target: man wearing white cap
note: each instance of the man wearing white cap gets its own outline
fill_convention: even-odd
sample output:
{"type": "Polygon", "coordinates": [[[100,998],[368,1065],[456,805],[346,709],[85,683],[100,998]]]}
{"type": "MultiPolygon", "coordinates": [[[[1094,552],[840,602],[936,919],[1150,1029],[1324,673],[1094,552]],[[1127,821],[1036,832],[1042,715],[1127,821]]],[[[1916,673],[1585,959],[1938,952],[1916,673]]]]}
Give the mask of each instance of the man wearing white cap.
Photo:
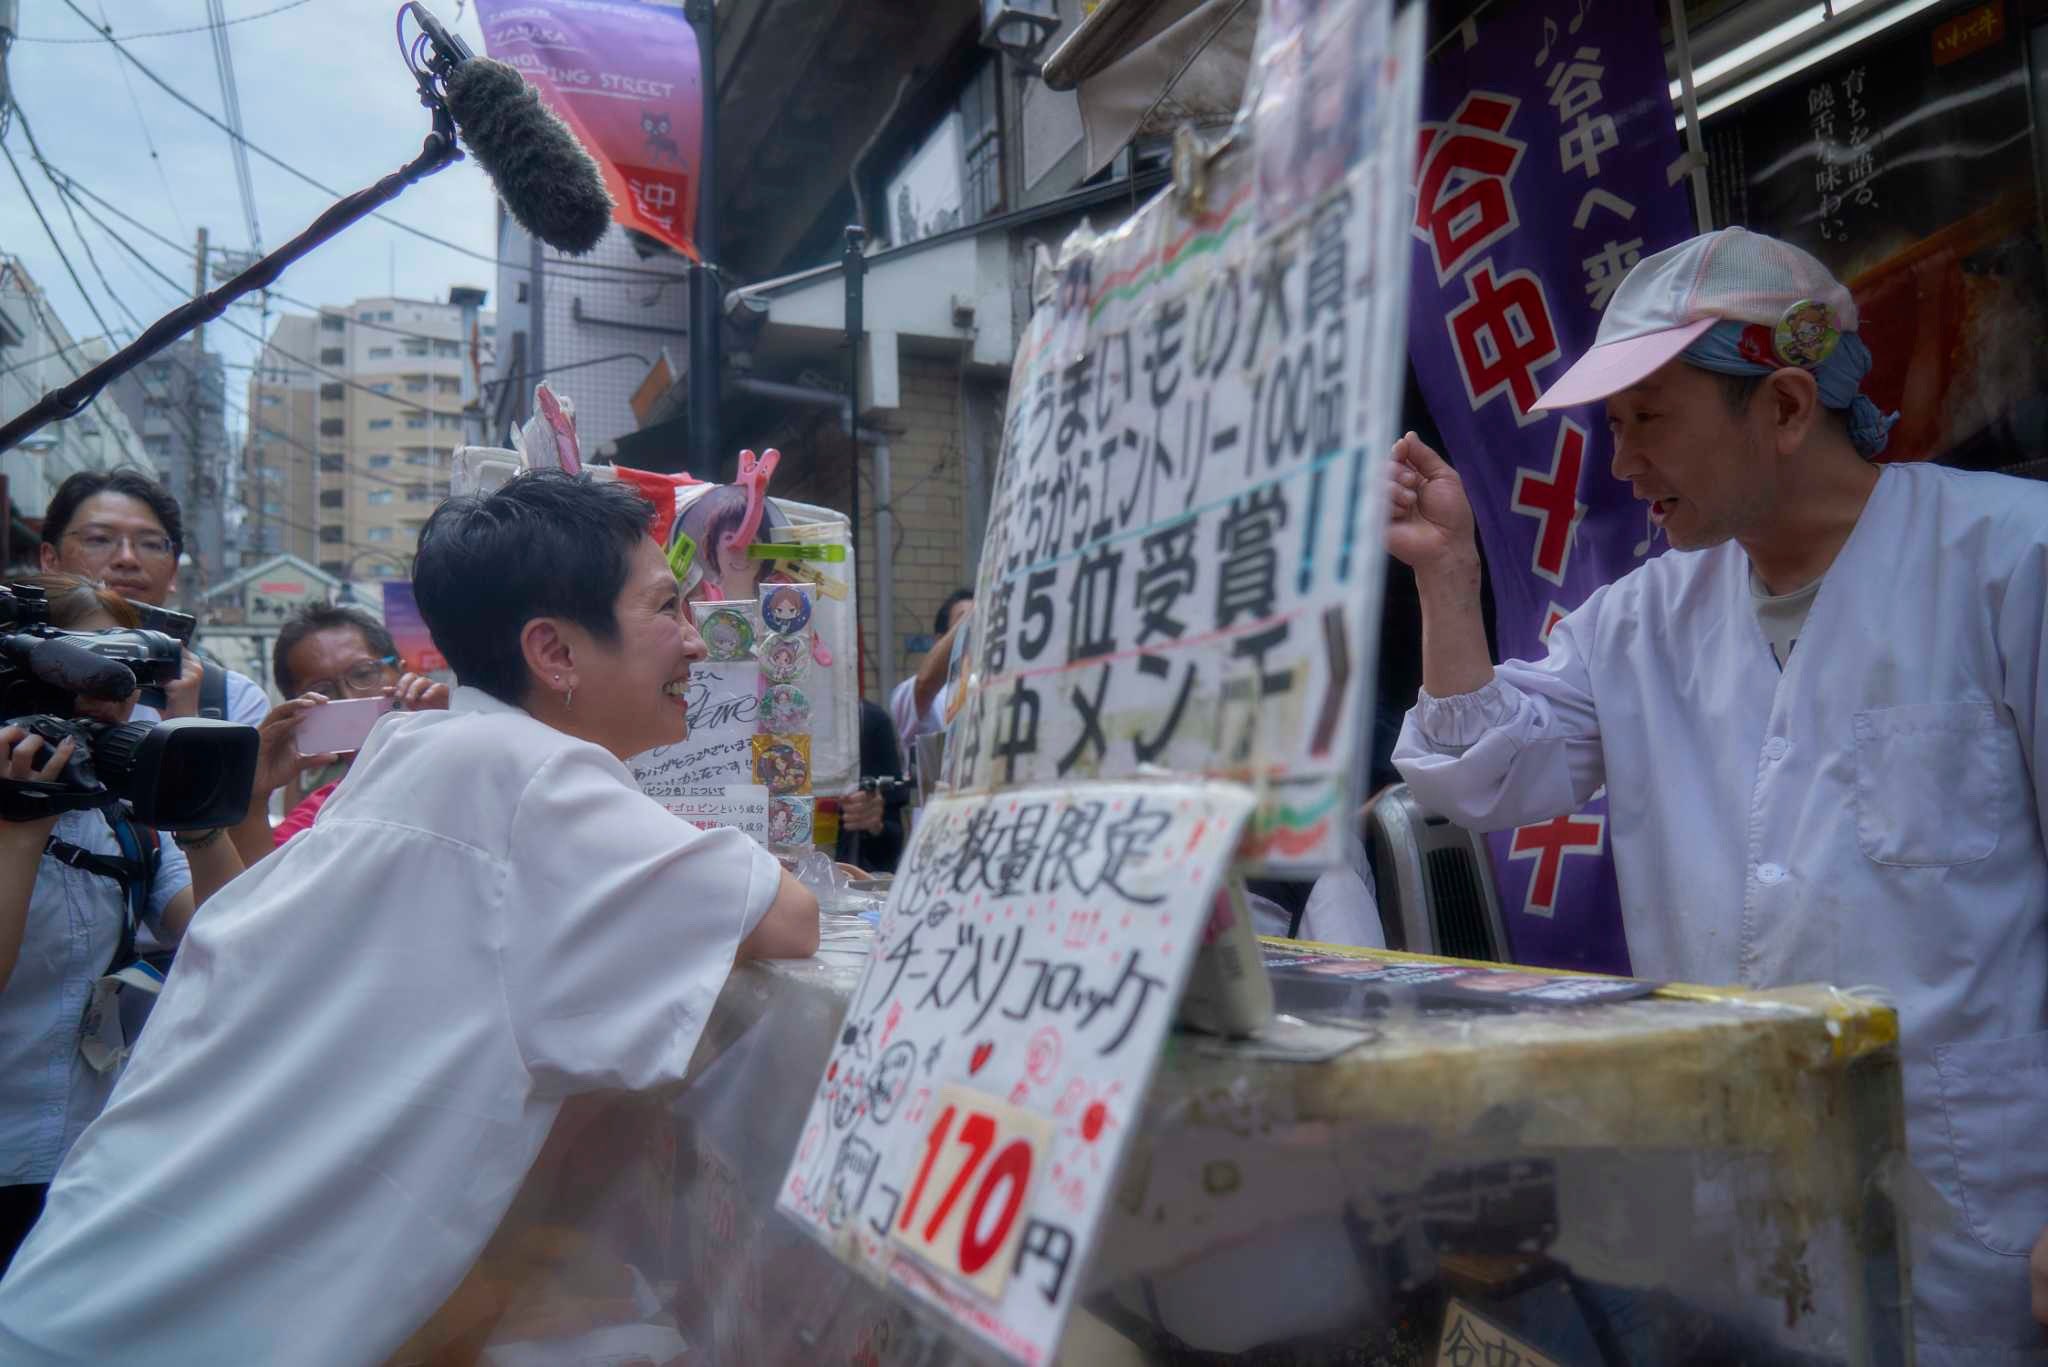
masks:
{"type": "Polygon", "coordinates": [[[1456,473],[1411,433],[1395,446],[1389,549],[1415,569],[1424,612],[1424,686],[1394,759],[1424,805],[1485,831],[1542,822],[1578,809],[1604,786],[1633,969],[1644,977],[1761,986],[1813,980],[1881,988],[1900,1009],[1910,1156],[1954,1218],[1915,1217],[1913,1320],[1922,1366],[2048,1363],[2048,805],[2048,485],[1917,462],[1875,466],[1891,425],[1857,389],[1870,364],[1850,293],[1806,252],[1736,227],[1643,259],[1614,294],[1593,347],[1538,402],[1541,409],[1605,402],[1615,474],[1647,502],[1674,550],[1599,590],[1551,631],[1545,660],[1492,665],[1482,625],[1472,513],[1456,473]]]}

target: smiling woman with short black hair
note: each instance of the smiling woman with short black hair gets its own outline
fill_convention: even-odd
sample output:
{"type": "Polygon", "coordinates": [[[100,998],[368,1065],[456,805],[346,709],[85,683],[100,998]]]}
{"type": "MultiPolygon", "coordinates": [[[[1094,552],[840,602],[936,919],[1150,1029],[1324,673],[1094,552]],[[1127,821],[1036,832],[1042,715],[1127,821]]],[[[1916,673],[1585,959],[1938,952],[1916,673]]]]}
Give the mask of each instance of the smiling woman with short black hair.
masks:
{"type": "Polygon", "coordinates": [[[567,1097],[607,1088],[644,1089],[679,1080],[735,958],[808,956],[818,944],[817,900],[738,830],[696,831],[638,792],[624,759],[687,733],[682,690],[702,649],[649,523],[650,507],[625,489],[553,472],[524,474],[490,495],[449,500],[428,520],[414,580],[423,617],[459,679],[449,711],[395,713],[381,720],[315,825],[220,896],[191,931],[130,1072],[51,1185],[47,1212],[0,1291],[0,1357],[8,1361],[373,1363],[387,1358],[459,1283],[506,1211],[567,1097]]]}

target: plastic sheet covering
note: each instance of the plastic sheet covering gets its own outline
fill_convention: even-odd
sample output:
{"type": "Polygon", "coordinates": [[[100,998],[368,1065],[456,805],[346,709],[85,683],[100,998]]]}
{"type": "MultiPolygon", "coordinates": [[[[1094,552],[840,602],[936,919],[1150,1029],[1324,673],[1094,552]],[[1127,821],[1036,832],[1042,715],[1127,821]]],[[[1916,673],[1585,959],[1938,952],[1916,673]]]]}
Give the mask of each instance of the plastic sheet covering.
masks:
{"type": "MultiPolygon", "coordinates": [[[[1341,1022],[1283,1017],[1252,1042],[1176,1035],[1156,1077],[1095,1265],[1059,1270],[1084,1282],[1059,1360],[1083,1365],[1154,1362],[1707,1364],[1903,1363],[1908,1294],[1896,1204],[1907,1200],[1894,1017],[1883,1007],[1824,987],[1760,994],[1681,989],[1615,1005],[1515,1011],[1368,1004],[1341,1022]]],[[[722,998],[683,1088],[660,1095],[588,1097],[567,1108],[517,1202],[472,1274],[393,1362],[429,1364],[928,1364],[977,1361],[977,1349],[853,1272],[773,1210],[774,1197],[870,941],[865,920],[833,916],[816,960],[740,968],[722,998]]],[[[1054,1275],[1042,1249],[1018,1276],[1054,1275]]]]}

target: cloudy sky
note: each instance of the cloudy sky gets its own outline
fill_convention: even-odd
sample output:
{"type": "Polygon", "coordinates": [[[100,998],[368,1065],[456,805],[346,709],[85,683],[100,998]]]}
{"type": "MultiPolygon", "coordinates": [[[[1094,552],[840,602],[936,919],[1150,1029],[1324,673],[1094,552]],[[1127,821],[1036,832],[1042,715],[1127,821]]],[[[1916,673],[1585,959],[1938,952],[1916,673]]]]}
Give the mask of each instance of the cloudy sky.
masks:
{"type": "MultiPolygon", "coordinates": [[[[205,0],[20,0],[19,34],[7,61],[14,97],[48,162],[164,238],[188,245],[203,224],[214,244],[247,250],[249,236],[228,136],[166,94],[92,31],[71,6],[111,23],[114,36],[163,81],[219,118],[223,100],[209,32],[143,36],[207,23],[205,0]]],[[[252,143],[339,192],[359,189],[411,159],[430,125],[394,38],[395,0],[225,0],[244,131],[252,143]]],[[[288,271],[277,288],[315,306],[383,293],[441,299],[455,283],[496,290],[492,265],[373,220],[356,225],[288,271]]],[[[148,324],[182,297],[82,216],[79,223],[120,304],[109,298],[63,214],[57,193],[31,160],[20,119],[5,140],[101,315],[126,339],[134,325],[120,303],[148,324]]],[[[494,248],[494,197],[486,177],[466,160],[413,187],[385,212],[488,257],[494,248]]],[[[0,160],[0,250],[21,256],[75,336],[101,331],[4,162],[0,160]]],[[[264,247],[272,248],[294,236],[332,200],[252,151],[249,170],[264,247]]],[[[190,285],[193,261],[94,206],[95,211],[169,276],[190,285]]],[[[429,0],[429,8],[482,53],[474,0],[429,0]]],[[[207,329],[208,344],[232,363],[252,361],[257,343],[217,323],[207,329]]],[[[230,424],[238,430],[248,371],[229,371],[230,424]]],[[[226,317],[253,331],[262,326],[256,309],[235,307],[226,317]]]]}

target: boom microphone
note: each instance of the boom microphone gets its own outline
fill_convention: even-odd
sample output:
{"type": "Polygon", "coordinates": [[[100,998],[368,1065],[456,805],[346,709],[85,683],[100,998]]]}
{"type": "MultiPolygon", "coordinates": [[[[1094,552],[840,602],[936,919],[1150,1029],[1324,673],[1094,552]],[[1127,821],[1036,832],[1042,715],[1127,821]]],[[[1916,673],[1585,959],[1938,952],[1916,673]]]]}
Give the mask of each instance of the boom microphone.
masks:
{"type": "Polygon", "coordinates": [[[415,0],[398,11],[399,42],[434,126],[408,164],[333,204],[299,234],[218,287],[172,309],[117,352],[42,397],[0,427],[0,453],[45,425],[80,414],[110,382],[157,354],[200,324],[221,317],[233,302],[274,283],[293,263],[391,201],[412,185],[459,159],[458,133],[491,180],[512,216],[538,240],[563,252],[580,255],[596,247],[612,220],[612,202],[596,165],[566,125],[551,113],[511,67],[475,55],[415,0]],[[403,27],[407,14],[415,18],[421,32],[408,38],[403,27]]]}
{"type": "Polygon", "coordinates": [[[476,56],[416,1],[403,7],[412,14],[434,52],[429,65],[445,87],[447,105],[465,147],[493,183],[512,217],[531,235],[560,251],[580,256],[595,248],[611,223],[614,204],[594,160],[563,121],[543,104],[537,92],[508,64],[476,56]]]}
{"type": "Polygon", "coordinates": [[[447,78],[449,105],[464,145],[496,187],[511,216],[534,237],[563,252],[581,256],[596,247],[612,221],[614,204],[594,160],[558,116],[544,106],[537,92],[510,66],[489,58],[471,58],[447,78]]]}

